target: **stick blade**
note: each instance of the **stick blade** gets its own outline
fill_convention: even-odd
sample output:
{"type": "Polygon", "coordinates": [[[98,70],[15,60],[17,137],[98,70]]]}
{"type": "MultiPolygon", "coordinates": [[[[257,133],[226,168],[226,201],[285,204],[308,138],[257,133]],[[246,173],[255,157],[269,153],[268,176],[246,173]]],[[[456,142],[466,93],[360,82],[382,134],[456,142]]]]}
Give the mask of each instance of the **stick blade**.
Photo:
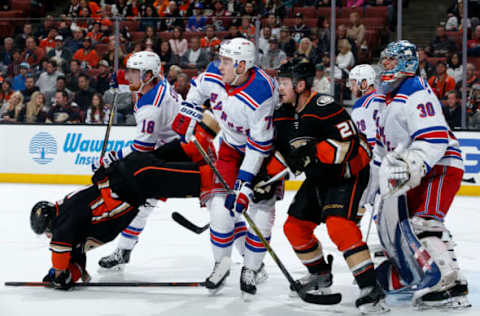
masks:
{"type": "Polygon", "coordinates": [[[309,303],[321,305],[334,305],[340,303],[342,299],[342,297],[341,293],[323,294],[317,294],[317,295],[310,293],[305,293],[301,294],[299,293],[300,298],[304,301],[309,303]]]}
{"type": "Polygon", "coordinates": [[[201,234],[202,233],[207,229],[209,228],[209,224],[208,224],[204,226],[200,227],[194,224],[188,220],[182,215],[176,211],[171,214],[172,219],[182,226],[188,229],[197,234],[201,234]]]}

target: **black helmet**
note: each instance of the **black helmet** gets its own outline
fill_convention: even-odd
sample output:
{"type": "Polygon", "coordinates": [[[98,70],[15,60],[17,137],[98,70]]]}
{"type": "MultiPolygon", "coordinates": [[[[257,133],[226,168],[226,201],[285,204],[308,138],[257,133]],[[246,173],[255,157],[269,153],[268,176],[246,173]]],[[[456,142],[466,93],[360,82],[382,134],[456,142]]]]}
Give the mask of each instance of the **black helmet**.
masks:
{"type": "Polygon", "coordinates": [[[316,71],[315,64],[314,64],[309,61],[301,61],[295,65],[293,72],[294,72],[294,78],[296,82],[300,81],[301,80],[305,80],[306,84],[306,89],[310,89],[313,85],[313,81],[315,76],[316,71]]]}
{"type": "Polygon", "coordinates": [[[291,78],[293,79],[295,64],[291,62],[287,62],[287,63],[281,65],[279,69],[278,76],[278,77],[282,77],[291,78]]]}
{"type": "Polygon", "coordinates": [[[30,220],[30,224],[33,231],[37,234],[43,234],[46,230],[51,228],[51,224],[53,219],[55,215],[56,209],[55,204],[47,201],[40,201],[35,204],[31,211],[30,220]]]}

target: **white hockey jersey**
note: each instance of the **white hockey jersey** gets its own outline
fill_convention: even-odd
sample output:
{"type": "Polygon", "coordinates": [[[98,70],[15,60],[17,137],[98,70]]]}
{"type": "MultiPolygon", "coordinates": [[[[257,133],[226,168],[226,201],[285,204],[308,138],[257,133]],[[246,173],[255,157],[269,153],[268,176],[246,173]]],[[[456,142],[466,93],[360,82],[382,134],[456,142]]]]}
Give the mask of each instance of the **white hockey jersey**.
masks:
{"type": "Polygon", "coordinates": [[[376,117],[378,113],[376,101],[383,101],[381,100],[376,100],[377,92],[375,90],[370,93],[364,95],[355,102],[352,108],[351,116],[353,120],[357,126],[358,130],[365,135],[370,146],[373,149],[375,145],[376,133],[376,117]]]}
{"type": "Polygon", "coordinates": [[[178,138],[178,134],[174,131],[171,126],[179,108],[180,103],[183,101],[166,79],[163,79],[144,95],[139,97],[134,107],[134,114],[136,122],[136,135],[133,144],[129,147],[121,149],[118,153],[120,159],[132,151],[151,151],[178,138]]]}
{"type": "Polygon", "coordinates": [[[272,122],[275,105],[279,103],[277,83],[262,70],[256,67],[250,70],[251,73],[247,82],[240,86],[233,87],[223,83],[220,72],[214,61],[207,67],[206,71],[191,82],[191,87],[185,101],[201,105],[209,99],[211,109],[221,128],[220,136],[225,143],[245,154],[240,167],[239,176],[242,180],[251,181],[258,172],[265,157],[269,155],[273,142],[273,127],[272,122]]]}
{"type": "Polygon", "coordinates": [[[377,103],[378,109],[376,141],[374,152],[374,164],[378,167],[386,153],[393,150],[401,144],[409,150],[413,150],[421,156],[428,171],[436,165],[450,166],[463,169],[463,161],[458,141],[449,128],[443,114],[441,105],[428,83],[419,77],[412,77],[405,80],[396,91],[390,94],[377,96],[376,100],[384,100],[377,103]]]}

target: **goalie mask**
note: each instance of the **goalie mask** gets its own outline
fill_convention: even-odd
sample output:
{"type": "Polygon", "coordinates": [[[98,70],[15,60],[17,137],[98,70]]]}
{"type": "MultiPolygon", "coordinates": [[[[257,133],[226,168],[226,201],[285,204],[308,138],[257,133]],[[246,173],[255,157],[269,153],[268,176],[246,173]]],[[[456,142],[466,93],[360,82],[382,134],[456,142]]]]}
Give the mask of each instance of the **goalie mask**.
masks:
{"type": "Polygon", "coordinates": [[[30,218],[30,224],[32,229],[35,233],[40,235],[51,230],[52,221],[55,216],[56,208],[55,204],[47,201],[41,201],[36,203],[33,207],[31,211],[30,218]]]}

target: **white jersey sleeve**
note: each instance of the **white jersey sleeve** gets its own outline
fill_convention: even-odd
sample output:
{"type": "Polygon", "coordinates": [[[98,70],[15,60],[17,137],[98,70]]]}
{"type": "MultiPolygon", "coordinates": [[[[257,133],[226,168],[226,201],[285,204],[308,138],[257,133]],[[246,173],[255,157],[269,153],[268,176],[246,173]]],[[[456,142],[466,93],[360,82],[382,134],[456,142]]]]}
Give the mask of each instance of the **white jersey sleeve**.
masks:
{"type": "Polygon", "coordinates": [[[210,98],[210,95],[208,90],[208,86],[204,84],[204,79],[205,81],[204,74],[206,73],[202,73],[195,78],[190,80],[190,88],[186,98],[186,101],[200,106],[203,105],[206,100],[210,98]]]}

